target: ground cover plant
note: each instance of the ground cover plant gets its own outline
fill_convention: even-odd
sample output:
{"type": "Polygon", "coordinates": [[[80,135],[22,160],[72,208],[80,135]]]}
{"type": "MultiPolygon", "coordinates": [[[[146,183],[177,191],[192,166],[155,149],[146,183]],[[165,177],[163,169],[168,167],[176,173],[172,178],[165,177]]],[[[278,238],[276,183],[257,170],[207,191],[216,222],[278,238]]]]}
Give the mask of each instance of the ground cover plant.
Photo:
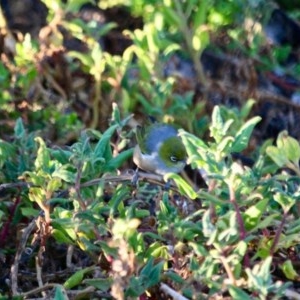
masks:
{"type": "Polygon", "coordinates": [[[300,153],[298,121],[299,117],[299,42],[297,38],[300,27],[294,20],[299,19],[299,8],[296,3],[290,7],[279,6],[272,1],[167,1],[86,1],[32,0],[17,6],[8,1],[1,1],[0,55],[0,116],[0,299],[300,299],[299,283],[299,213],[300,153]],[[161,122],[176,124],[188,155],[186,169],[181,173],[162,176],[141,171],[137,182],[133,182],[135,166],[132,161],[136,126],[147,122],[149,115],[161,122]]]}

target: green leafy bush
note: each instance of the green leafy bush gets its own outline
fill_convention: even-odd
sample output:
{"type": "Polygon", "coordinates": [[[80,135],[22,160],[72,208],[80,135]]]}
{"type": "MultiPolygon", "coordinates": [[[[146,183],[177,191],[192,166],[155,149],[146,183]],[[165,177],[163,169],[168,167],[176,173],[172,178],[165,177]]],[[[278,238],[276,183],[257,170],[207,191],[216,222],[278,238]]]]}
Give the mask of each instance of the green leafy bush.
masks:
{"type": "MultiPolygon", "coordinates": [[[[252,98],[239,106],[228,107],[209,103],[209,88],[214,89],[203,70],[200,57],[212,40],[225,32],[227,42],[221,49],[237,50],[256,59],[264,42],[263,34],[255,31],[248,35],[242,17],[260,16],[269,7],[262,1],[149,1],[129,1],[122,3],[132,16],[143,17],[142,28],[122,32],[132,43],[120,54],[114,55],[104,49],[102,38],[117,27],[115,23],[99,24],[93,21],[85,22],[78,17],[81,5],[90,1],[57,1],[44,1],[49,10],[50,35],[39,43],[28,35],[16,42],[15,53],[0,63],[0,72],[2,115],[9,120],[8,130],[0,141],[0,262],[11,262],[0,277],[0,297],[10,295],[22,298],[45,296],[59,299],[75,298],[158,299],[164,293],[194,299],[209,299],[230,297],[234,299],[279,299],[292,296],[292,284],[299,280],[298,260],[299,252],[299,172],[300,143],[286,131],[282,131],[275,141],[252,142],[262,118],[251,115],[256,103],[252,98]],[[183,174],[167,174],[164,179],[152,174],[142,174],[137,186],[132,184],[133,131],[140,114],[153,115],[162,121],[181,124],[185,128],[178,130],[188,153],[188,171],[183,174]],[[188,90],[178,91],[179,74],[165,72],[169,62],[178,55],[192,64],[193,85],[188,90]],[[65,32],[84,45],[84,51],[62,48],[65,32]],[[26,285],[20,286],[20,267],[27,272],[26,285]],[[80,110],[89,111],[86,130],[83,124],[84,114],[80,110]],[[10,284],[1,287],[5,275],[10,274],[10,284]],[[71,88],[64,87],[59,75],[63,74],[71,88]],[[76,112],[74,106],[78,103],[83,106],[76,112]],[[211,115],[207,115],[209,105],[213,106],[211,115]]],[[[282,62],[290,52],[289,47],[283,47],[262,58],[263,67],[282,62]]],[[[117,5],[118,1],[101,1],[101,8],[117,5]]]]}

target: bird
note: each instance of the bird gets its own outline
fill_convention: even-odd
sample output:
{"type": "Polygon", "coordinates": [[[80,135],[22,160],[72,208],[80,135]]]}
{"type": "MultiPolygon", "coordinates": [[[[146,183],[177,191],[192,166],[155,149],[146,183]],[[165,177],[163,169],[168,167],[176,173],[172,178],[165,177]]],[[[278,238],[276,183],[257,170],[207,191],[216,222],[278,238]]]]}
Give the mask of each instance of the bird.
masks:
{"type": "Polygon", "coordinates": [[[186,161],[187,155],[186,150],[176,128],[172,125],[164,123],[154,122],[145,126],[136,126],[136,136],[137,144],[134,149],[133,160],[139,169],[149,172],[164,176],[166,173],[180,173],[186,165],[186,161]]]}

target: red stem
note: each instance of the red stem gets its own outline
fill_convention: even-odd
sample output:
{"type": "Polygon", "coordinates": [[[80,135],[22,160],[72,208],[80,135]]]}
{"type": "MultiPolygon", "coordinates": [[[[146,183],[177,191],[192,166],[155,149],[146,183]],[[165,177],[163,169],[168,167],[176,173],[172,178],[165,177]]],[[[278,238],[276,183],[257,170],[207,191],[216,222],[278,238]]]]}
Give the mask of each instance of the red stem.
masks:
{"type": "MultiPolygon", "coordinates": [[[[236,201],[235,193],[233,188],[230,184],[229,187],[230,197],[230,201],[233,205],[236,212],[237,218],[237,222],[239,226],[240,232],[240,240],[245,240],[246,236],[247,236],[244,224],[241,213],[239,209],[238,205],[236,201]]],[[[250,261],[248,253],[248,251],[246,251],[244,258],[244,263],[245,267],[250,267],[250,261]]]]}

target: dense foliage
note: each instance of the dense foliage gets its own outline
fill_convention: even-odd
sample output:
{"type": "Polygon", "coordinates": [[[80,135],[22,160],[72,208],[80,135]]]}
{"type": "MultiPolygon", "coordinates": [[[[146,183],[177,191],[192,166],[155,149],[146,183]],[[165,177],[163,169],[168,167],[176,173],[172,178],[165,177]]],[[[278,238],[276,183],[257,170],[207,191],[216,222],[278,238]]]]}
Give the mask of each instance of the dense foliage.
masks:
{"type": "MultiPolygon", "coordinates": [[[[289,133],[289,119],[270,127],[268,113],[282,117],[282,113],[287,111],[294,122],[300,112],[297,102],[291,101],[292,95],[266,89],[266,77],[277,67],[296,80],[299,73],[298,62],[291,69],[289,61],[295,50],[293,45],[277,43],[269,44],[264,28],[270,29],[274,3],[267,1],[161,0],[125,1],[101,1],[96,5],[86,0],[43,0],[48,23],[35,33],[14,34],[8,23],[1,31],[0,96],[1,111],[0,172],[0,299],[34,299],[41,297],[55,299],[220,299],[298,299],[300,223],[299,219],[300,147],[296,127],[289,133]],[[182,174],[168,174],[164,177],[141,172],[137,186],[132,183],[134,165],[132,159],[135,125],[145,122],[148,114],[163,122],[174,123],[181,127],[179,132],[188,154],[188,165],[182,174]]],[[[294,9],[293,14],[299,17],[299,10],[294,9]]]]}

